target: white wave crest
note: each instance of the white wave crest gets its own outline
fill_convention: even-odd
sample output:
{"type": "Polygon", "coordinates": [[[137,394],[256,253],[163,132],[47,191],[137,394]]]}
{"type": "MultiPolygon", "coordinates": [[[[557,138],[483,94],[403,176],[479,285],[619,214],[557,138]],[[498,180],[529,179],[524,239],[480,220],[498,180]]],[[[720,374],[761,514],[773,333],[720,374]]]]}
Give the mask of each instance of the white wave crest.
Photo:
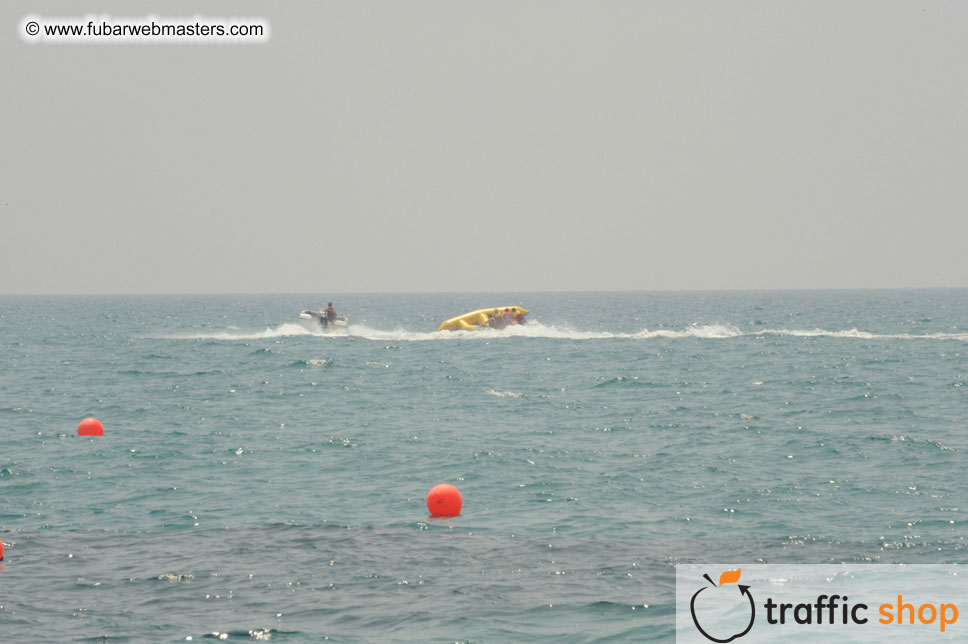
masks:
{"type": "Polygon", "coordinates": [[[968,333],[941,333],[921,334],[897,333],[877,334],[852,328],[848,330],[833,331],[816,328],[811,330],[768,329],[756,332],[750,335],[773,335],[795,337],[824,337],[854,339],[866,339],[877,340],[884,339],[907,340],[949,340],[968,341],[968,333]]]}
{"type": "Polygon", "coordinates": [[[322,335],[322,333],[313,333],[297,323],[285,323],[273,328],[267,328],[262,331],[248,331],[236,330],[181,334],[161,337],[169,339],[208,340],[238,341],[243,340],[261,340],[303,335],[307,336],[316,335],[322,335]]]}
{"type": "Polygon", "coordinates": [[[695,325],[679,331],[671,330],[658,330],[652,331],[645,329],[628,337],[640,339],[663,338],[673,339],[684,338],[723,339],[737,337],[745,335],[742,331],[732,325],[724,324],[713,324],[709,325],[695,325]]]}
{"type": "Polygon", "coordinates": [[[516,392],[509,392],[511,391],[502,392],[491,389],[486,391],[487,394],[499,398],[514,399],[522,398],[526,395],[524,393],[516,392]]]}
{"type": "Polygon", "coordinates": [[[831,331],[817,328],[809,330],[766,329],[755,333],[754,335],[776,335],[794,337],[831,337],[840,338],[873,339],[879,337],[889,337],[887,336],[878,336],[872,333],[864,331],[860,331],[855,328],[849,330],[835,331],[831,331]]]}
{"type": "Polygon", "coordinates": [[[355,338],[383,342],[460,341],[495,341],[517,337],[580,340],[630,339],[635,340],[664,339],[726,339],[739,337],[778,336],[807,338],[820,337],[873,340],[887,339],[896,340],[953,340],[968,342],[968,333],[937,333],[918,335],[903,333],[878,334],[853,328],[845,330],[805,329],[768,329],[745,332],[730,324],[694,324],[683,329],[643,329],[633,332],[585,331],[562,325],[546,325],[534,320],[525,325],[513,326],[500,331],[415,331],[398,328],[386,330],[373,328],[363,324],[351,324],[347,329],[327,332],[310,330],[296,323],[286,323],[259,331],[229,330],[160,337],[170,339],[194,339],[232,341],[263,340],[301,336],[317,337],[323,339],[338,339],[355,338]]]}

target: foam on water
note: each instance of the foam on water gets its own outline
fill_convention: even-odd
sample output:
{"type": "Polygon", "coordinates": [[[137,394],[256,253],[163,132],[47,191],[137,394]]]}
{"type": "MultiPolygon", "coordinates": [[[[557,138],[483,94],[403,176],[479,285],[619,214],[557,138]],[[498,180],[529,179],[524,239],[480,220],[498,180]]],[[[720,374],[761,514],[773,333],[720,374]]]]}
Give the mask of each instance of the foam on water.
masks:
{"type": "Polygon", "coordinates": [[[926,334],[892,333],[881,334],[862,331],[855,328],[846,330],[834,331],[817,328],[805,330],[769,329],[755,332],[751,335],[772,335],[798,337],[824,337],[854,339],[870,339],[875,340],[884,339],[889,340],[893,339],[900,340],[945,340],[968,341],[968,333],[934,333],[926,334]]]}
{"type": "Polygon", "coordinates": [[[492,341],[515,337],[572,340],[598,340],[621,339],[645,340],[656,339],[724,339],[761,336],[816,337],[874,340],[939,340],[968,342],[968,332],[918,334],[904,333],[875,333],[854,328],[842,330],[810,329],[767,329],[745,332],[730,324],[693,324],[683,329],[654,329],[644,328],[635,332],[600,331],[580,330],[567,325],[547,325],[534,320],[525,325],[509,327],[500,331],[416,331],[399,328],[379,329],[363,324],[352,324],[344,330],[330,331],[311,331],[296,323],[285,323],[259,331],[249,331],[234,329],[186,334],[179,334],[157,337],[170,339],[235,341],[262,340],[302,336],[329,339],[356,338],[377,341],[423,342],[430,341],[492,341]]]}
{"type": "Polygon", "coordinates": [[[502,391],[498,391],[491,389],[486,391],[487,394],[498,398],[515,399],[523,398],[525,394],[521,392],[502,391]]]}
{"type": "Polygon", "coordinates": [[[148,336],[157,339],[188,340],[210,340],[233,341],[258,340],[300,336],[325,335],[321,332],[315,333],[296,323],[285,323],[276,327],[266,328],[261,331],[246,331],[233,327],[220,331],[211,331],[153,336],[148,336]]]}

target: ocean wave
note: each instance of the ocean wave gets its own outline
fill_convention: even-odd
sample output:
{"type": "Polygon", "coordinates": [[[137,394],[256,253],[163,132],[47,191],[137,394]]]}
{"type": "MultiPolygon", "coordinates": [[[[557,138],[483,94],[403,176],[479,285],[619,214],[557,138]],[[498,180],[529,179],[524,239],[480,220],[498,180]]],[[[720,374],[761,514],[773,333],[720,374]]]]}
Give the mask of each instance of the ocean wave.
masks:
{"type": "Polygon", "coordinates": [[[752,333],[749,335],[773,335],[795,337],[824,337],[849,339],[890,340],[945,340],[968,341],[968,333],[940,333],[920,334],[898,333],[874,333],[860,330],[856,328],[834,331],[816,328],[807,330],[768,329],[752,333]]]}
{"type": "Polygon", "coordinates": [[[522,337],[574,340],[641,339],[666,338],[670,339],[685,338],[704,338],[708,339],[729,338],[744,335],[742,331],[731,325],[725,324],[700,325],[696,324],[681,330],[668,330],[664,329],[654,330],[644,329],[634,332],[588,331],[576,329],[570,326],[546,325],[539,322],[531,322],[526,325],[509,327],[499,332],[455,331],[433,334],[438,337],[449,335],[475,339],[480,338],[491,340],[499,338],[522,337]]]}
{"type": "Polygon", "coordinates": [[[640,339],[665,338],[669,339],[688,338],[713,339],[727,339],[747,335],[734,326],[726,324],[699,325],[695,324],[685,329],[677,331],[673,330],[658,330],[652,331],[645,329],[628,337],[640,339]]]}
{"type": "Polygon", "coordinates": [[[324,369],[332,366],[332,360],[313,358],[312,359],[302,360],[297,360],[290,363],[290,366],[300,368],[310,367],[324,369]]]}
{"type": "Polygon", "coordinates": [[[500,398],[515,399],[523,398],[525,394],[521,392],[501,391],[491,389],[486,391],[487,394],[496,397],[500,398]]]}
{"type": "Polygon", "coordinates": [[[741,337],[772,336],[804,338],[831,338],[877,340],[950,340],[968,342],[968,332],[916,334],[902,333],[875,333],[854,328],[844,330],[808,329],[767,329],[745,332],[730,324],[694,324],[682,329],[644,329],[634,332],[621,332],[581,330],[565,325],[548,325],[534,321],[525,325],[509,327],[501,331],[415,331],[400,328],[380,329],[361,324],[352,324],[345,330],[329,332],[309,330],[299,324],[286,323],[259,331],[232,330],[165,336],[159,336],[166,339],[237,341],[264,340],[301,336],[334,339],[356,338],[375,341],[412,342],[435,341],[494,341],[518,337],[571,340],[600,340],[623,339],[641,340],[660,339],[727,339],[741,337]]]}
{"type": "Polygon", "coordinates": [[[297,323],[285,323],[273,328],[268,327],[262,331],[245,331],[232,328],[222,331],[209,331],[197,333],[188,333],[158,336],[154,336],[160,339],[185,340],[210,340],[229,341],[262,340],[305,335],[303,336],[324,335],[320,333],[313,333],[297,323]]]}

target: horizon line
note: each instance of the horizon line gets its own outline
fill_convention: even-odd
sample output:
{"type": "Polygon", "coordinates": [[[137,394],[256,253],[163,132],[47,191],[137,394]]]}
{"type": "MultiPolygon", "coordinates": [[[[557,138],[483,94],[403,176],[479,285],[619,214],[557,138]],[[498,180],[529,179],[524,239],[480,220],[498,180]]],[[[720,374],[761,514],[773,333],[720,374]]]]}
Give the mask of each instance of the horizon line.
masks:
{"type": "Polygon", "coordinates": [[[892,287],[780,287],[758,288],[695,288],[673,289],[582,289],[574,290],[558,289],[536,290],[485,290],[395,291],[366,290],[354,291],[167,291],[145,292],[42,292],[0,293],[0,297],[111,297],[180,296],[224,296],[255,295],[300,296],[304,295],[317,296],[325,294],[336,295],[417,295],[534,294],[586,294],[597,293],[601,294],[624,293],[730,293],[753,292],[845,292],[868,291],[893,291],[968,290],[968,286],[916,286],[892,287]]]}

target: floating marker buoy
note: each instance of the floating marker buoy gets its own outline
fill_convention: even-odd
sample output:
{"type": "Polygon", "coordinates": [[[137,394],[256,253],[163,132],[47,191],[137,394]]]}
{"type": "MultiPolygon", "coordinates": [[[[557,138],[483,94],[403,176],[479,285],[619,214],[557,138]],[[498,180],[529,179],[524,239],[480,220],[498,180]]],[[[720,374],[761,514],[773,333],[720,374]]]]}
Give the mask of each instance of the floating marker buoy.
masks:
{"type": "Polygon", "coordinates": [[[78,427],[77,432],[79,436],[103,436],[103,426],[101,422],[95,418],[89,417],[81,421],[78,427]]]}
{"type": "Polygon", "coordinates": [[[4,560],[3,559],[3,544],[1,539],[0,541],[0,561],[4,560]]]}
{"type": "Polygon", "coordinates": [[[460,514],[462,503],[462,498],[458,489],[452,485],[444,483],[434,486],[429,492],[427,498],[427,506],[429,511],[432,516],[455,516],[460,514]]]}

